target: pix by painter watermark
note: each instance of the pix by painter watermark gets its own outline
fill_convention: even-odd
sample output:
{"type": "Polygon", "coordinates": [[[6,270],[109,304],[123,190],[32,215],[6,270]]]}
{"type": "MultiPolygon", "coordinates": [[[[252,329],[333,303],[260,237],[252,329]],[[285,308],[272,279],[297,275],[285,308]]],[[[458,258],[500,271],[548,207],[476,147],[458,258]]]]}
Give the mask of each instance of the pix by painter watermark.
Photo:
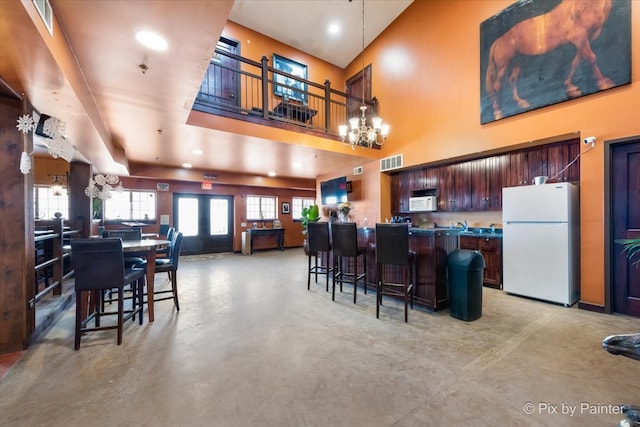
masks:
{"type": "Polygon", "coordinates": [[[530,415],[538,415],[542,414],[547,415],[563,415],[567,416],[586,415],[608,415],[612,414],[619,415],[623,414],[623,405],[616,404],[581,402],[576,404],[572,404],[564,402],[557,403],[549,402],[526,402],[523,406],[523,413],[530,415]]]}

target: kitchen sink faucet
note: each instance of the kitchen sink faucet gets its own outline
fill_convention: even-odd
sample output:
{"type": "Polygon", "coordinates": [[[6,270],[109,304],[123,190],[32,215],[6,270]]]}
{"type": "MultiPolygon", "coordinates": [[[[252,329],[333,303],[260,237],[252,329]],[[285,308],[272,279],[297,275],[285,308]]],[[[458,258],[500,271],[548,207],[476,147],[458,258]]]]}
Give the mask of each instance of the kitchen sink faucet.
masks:
{"type": "Polygon", "coordinates": [[[458,222],[457,221],[456,226],[461,226],[463,231],[469,231],[468,224],[466,220],[463,221],[465,222],[458,222]]]}

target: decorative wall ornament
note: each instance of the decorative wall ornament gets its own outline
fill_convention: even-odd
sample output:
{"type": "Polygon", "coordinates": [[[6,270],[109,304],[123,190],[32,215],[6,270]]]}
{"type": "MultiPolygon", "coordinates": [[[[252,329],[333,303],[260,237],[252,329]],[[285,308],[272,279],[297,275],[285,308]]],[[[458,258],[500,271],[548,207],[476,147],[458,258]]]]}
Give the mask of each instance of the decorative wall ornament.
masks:
{"type": "Polygon", "coordinates": [[[101,175],[103,174],[98,174],[89,180],[89,185],[85,189],[85,195],[91,198],[97,198],[103,200],[111,199],[113,190],[120,191],[122,187],[113,187],[119,183],[119,177],[113,174],[101,175]]]}
{"type": "Polygon", "coordinates": [[[21,155],[20,165],[20,169],[21,173],[26,175],[30,172],[32,164],[29,156],[28,153],[27,153],[23,151],[21,155]]]}
{"type": "MultiPolygon", "coordinates": [[[[74,148],[70,141],[64,137],[66,126],[65,122],[56,117],[49,117],[43,124],[42,132],[51,139],[46,139],[43,143],[47,148],[49,155],[56,159],[60,157],[69,162],[73,159],[74,148]]],[[[36,112],[32,115],[24,114],[17,119],[17,129],[24,134],[35,132],[37,127],[36,112]]],[[[23,174],[28,174],[31,169],[31,162],[30,157],[33,153],[22,152],[20,163],[20,169],[23,174]]]]}
{"type": "Polygon", "coordinates": [[[35,123],[34,119],[31,115],[25,114],[18,118],[16,128],[24,134],[31,132],[35,129],[35,123]]]}

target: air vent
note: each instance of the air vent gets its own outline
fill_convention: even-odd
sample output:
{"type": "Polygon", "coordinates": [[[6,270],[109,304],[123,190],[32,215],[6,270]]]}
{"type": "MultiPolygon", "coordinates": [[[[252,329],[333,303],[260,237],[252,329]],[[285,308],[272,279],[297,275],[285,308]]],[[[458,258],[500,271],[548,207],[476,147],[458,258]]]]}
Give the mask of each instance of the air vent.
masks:
{"type": "Polygon", "coordinates": [[[363,174],[363,168],[362,166],[358,166],[353,169],[353,174],[355,175],[359,175],[363,174]]]}
{"type": "Polygon", "coordinates": [[[47,29],[50,35],[53,37],[53,25],[52,27],[53,15],[52,8],[50,4],[49,0],[33,0],[33,2],[47,29]]]}
{"type": "Polygon", "coordinates": [[[403,157],[402,153],[397,155],[381,159],[380,162],[380,171],[383,172],[395,169],[401,168],[403,165],[403,157]]]}

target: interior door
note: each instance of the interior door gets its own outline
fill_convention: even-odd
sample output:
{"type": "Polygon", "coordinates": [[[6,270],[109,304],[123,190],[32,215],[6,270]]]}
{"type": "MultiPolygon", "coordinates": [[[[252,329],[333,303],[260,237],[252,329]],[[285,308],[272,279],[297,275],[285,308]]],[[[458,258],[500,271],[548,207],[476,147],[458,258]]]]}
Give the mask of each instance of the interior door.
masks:
{"type": "MultiPolygon", "coordinates": [[[[240,91],[238,78],[239,62],[232,58],[214,53],[202,83],[198,96],[198,100],[218,105],[223,105],[239,107],[240,96],[238,96],[240,91]]],[[[216,48],[230,53],[239,54],[239,43],[230,39],[221,37],[216,48]]]]}
{"type": "MultiPolygon", "coordinates": [[[[347,98],[346,119],[345,123],[348,123],[348,120],[353,117],[360,117],[361,115],[360,107],[362,104],[362,99],[368,100],[372,100],[371,77],[371,65],[369,65],[346,81],[346,94],[356,98],[347,98]]],[[[367,117],[373,117],[373,112],[368,109],[367,112],[367,117]]]]}
{"type": "Polygon", "coordinates": [[[612,229],[612,251],[611,255],[613,300],[613,311],[640,317],[640,267],[633,265],[621,251],[621,247],[615,243],[615,239],[640,238],[640,141],[629,143],[612,145],[611,185],[612,229]]]}
{"type": "Polygon", "coordinates": [[[233,196],[185,194],[174,194],[174,215],[176,229],[184,234],[181,253],[186,255],[225,252],[233,252],[233,196]]]}

